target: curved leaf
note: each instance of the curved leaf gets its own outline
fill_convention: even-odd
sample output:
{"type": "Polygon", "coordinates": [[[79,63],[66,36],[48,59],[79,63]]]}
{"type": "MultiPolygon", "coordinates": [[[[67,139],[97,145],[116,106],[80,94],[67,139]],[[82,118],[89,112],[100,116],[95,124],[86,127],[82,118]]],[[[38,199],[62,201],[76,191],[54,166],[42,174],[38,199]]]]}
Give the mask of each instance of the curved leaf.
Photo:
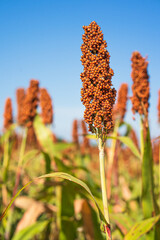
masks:
{"type": "Polygon", "coordinates": [[[106,221],[104,216],[97,202],[89,188],[85,183],[77,178],[76,178],[69,174],[62,172],[53,172],[55,173],[46,174],[36,178],[34,178],[34,180],[29,182],[19,190],[15,196],[12,199],[0,218],[0,221],[7,213],[7,212],[16,198],[21,192],[21,191],[35,181],[41,178],[45,178],[52,177],[65,179],[76,183],[81,186],[86,190],[89,195],[89,196],[95,204],[97,208],[99,217],[102,222],[101,224],[106,227],[106,226],[110,226],[109,225],[106,221]]]}
{"type": "MultiPolygon", "coordinates": [[[[107,136],[108,139],[114,139],[119,140],[123,143],[128,147],[130,148],[130,149],[137,158],[141,159],[141,155],[139,151],[136,146],[130,138],[126,136],[116,136],[118,137],[112,136],[107,136]]],[[[96,135],[87,135],[87,138],[91,139],[95,139],[95,140],[97,139],[96,135]]]]}
{"type": "Polygon", "coordinates": [[[144,220],[140,222],[135,224],[127,234],[124,239],[125,240],[135,240],[139,239],[139,238],[150,230],[151,230],[152,227],[157,223],[160,218],[160,215],[150,218],[144,220]]]}
{"type": "Polygon", "coordinates": [[[46,174],[39,177],[36,179],[51,177],[57,177],[65,179],[76,183],[83,187],[88,193],[91,199],[92,199],[96,206],[98,210],[100,220],[106,223],[107,223],[103,214],[100,208],[99,207],[99,206],[92,193],[89,188],[84,182],[77,178],[72,176],[72,175],[62,172],[56,172],[54,173],[46,174]]]}
{"type": "Polygon", "coordinates": [[[137,158],[141,159],[141,156],[139,151],[136,146],[130,138],[126,136],[116,136],[118,137],[111,136],[106,137],[110,139],[115,139],[119,140],[123,143],[128,147],[130,148],[130,149],[137,158]]]}

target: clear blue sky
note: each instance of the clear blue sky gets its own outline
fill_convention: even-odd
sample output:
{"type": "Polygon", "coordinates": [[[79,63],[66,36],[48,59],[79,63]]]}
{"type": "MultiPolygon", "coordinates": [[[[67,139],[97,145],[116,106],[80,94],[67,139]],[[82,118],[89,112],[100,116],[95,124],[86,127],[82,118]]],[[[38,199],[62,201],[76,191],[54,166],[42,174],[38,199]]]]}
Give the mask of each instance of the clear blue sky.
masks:
{"type": "MultiPolygon", "coordinates": [[[[95,20],[101,28],[108,46],[107,48],[111,56],[110,61],[110,65],[114,71],[114,76],[112,79],[114,86],[117,90],[122,82],[128,82],[130,89],[129,95],[132,96],[131,87],[132,81],[130,75],[131,71],[130,60],[132,52],[137,50],[144,56],[148,55],[151,93],[150,104],[150,119],[152,136],[159,136],[159,131],[157,121],[157,104],[159,84],[160,56],[160,1],[156,0],[143,0],[127,1],[119,0],[107,1],[83,0],[79,1],[29,0],[0,0],[0,80],[1,84],[0,93],[0,127],[2,130],[4,104],[7,97],[11,97],[13,101],[14,116],[16,116],[16,103],[15,90],[19,87],[23,87],[27,88],[30,79],[39,79],[41,87],[47,88],[52,98],[55,112],[53,130],[59,136],[70,140],[72,122],[74,118],[82,119],[84,109],[80,100],[80,91],[81,85],[80,74],[83,70],[80,60],[81,54],[80,47],[82,43],[83,25],[89,25],[91,21],[95,20]]],[[[128,104],[128,112],[125,119],[136,127],[139,122],[132,122],[131,104],[128,104]]]]}

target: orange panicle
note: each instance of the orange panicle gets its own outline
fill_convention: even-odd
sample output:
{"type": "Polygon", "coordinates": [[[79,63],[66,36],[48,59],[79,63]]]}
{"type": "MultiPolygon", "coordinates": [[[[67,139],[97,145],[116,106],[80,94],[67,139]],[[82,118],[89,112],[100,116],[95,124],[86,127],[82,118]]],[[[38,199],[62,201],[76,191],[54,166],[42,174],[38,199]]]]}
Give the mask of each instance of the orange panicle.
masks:
{"type": "Polygon", "coordinates": [[[118,95],[116,104],[114,105],[113,114],[113,118],[116,119],[120,119],[121,122],[123,122],[125,116],[127,104],[128,96],[128,84],[124,83],[122,83],[118,91],[118,95]]]}
{"type": "Polygon", "coordinates": [[[148,115],[149,101],[148,101],[150,96],[149,91],[150,90],[149,83],[149,76],[147,71],[148,63],[146,60],[146,58],[142,57],[140,53],[137,51],[133,52],[131,59],[132,63],[132,65],[131,63],[132,69],[131,75],[133,82],[132,89],[133,95],[131,98],[132,105],[132,109],[133,113],[137,112],[141,115],[148,115]]]}
{"type": "Polygon", "coordinates": [[[89,24],[89,26],[83,26],[84,32],[82,37],[83,41],[81,48],[82,53],[81,60],[83,67],[84,65],[84,70],[81,74],[80,77],[82,81],[83,86],[81,90],[81,101],[85,107],[84,116],[84,120],[89,126],[89,130],[94,133],[98,129],[104,134],[110,132],[113,127],[112,113],[112,109],[115,101],[116,93],[116,89],[112,88],[112,84],[111,79],[114,73],[113,72],[109,65],[109,61],[110,57],[109,53],[106,49],[107,45],[105,40],[103,40],[103,34],[98,24],[94,21],[89,24]]]}
{"type": "Polygon", "coordinates": [[[44,123],[47,124],[51,124],[53,121],[53,112],[52,101],[50,96],[48,92],[45,88],[41,88],[40,91],[40,98],[41,114],[42,118],[44,123]]]}

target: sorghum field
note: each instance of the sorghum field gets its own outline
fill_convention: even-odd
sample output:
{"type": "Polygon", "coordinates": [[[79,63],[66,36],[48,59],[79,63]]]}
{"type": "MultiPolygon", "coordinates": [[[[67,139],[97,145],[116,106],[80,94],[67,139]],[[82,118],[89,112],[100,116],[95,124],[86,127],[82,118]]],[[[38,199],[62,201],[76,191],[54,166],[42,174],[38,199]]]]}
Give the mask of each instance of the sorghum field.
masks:
{"type": "MultiPolygon", "coordinates": [[[[81,101],[85,108],[84,113],[84,119],[77,119],[73,120],[72,143],[58,138],[50,127],[54,120],[54,113],[52,98],[48,90],[41,87],[41,83],[34,79],[30,80],[28,89],[20,88],[16,89],[17,113],[12,113],[12,100],[7,97],[4,108],[4,116],[3,133],[0,137],[0,167],[1,171],[0,180],[0,222],[0,240],[46,240],[96,240],[111,239],[115,240],[160,239],[160,140],[158,135],[152,140],[150,136],[150,128],[148,119],[149,109],[150,90],[147,58],[143,57],[139,51],[133,51],[131,58],[131,69],[132,87],[124,82],[117,91],[112,84],[112,77],[115,73],[110,67],[110,55],[107,49],[107,44],[99,25],[94,21],[83,27],[84,33],[82,37],[83,42],[81,48],[82,53],[81,60],[83,71],[79,76],[82,82],[81,95],[81,101]],[[124,121],[127,107],[127,101],[131,101],[133,114],[139,115],[140,122],[139,129],[135,129],[128,123],[124,121]],[[128,97],[129,88],[132,92],[132,96],[128,97]],[[137,133],[141,136],[138,139],[137,133]]],[[[157,121],[160,122],[160,91],[157,106],[157,121]]]]}

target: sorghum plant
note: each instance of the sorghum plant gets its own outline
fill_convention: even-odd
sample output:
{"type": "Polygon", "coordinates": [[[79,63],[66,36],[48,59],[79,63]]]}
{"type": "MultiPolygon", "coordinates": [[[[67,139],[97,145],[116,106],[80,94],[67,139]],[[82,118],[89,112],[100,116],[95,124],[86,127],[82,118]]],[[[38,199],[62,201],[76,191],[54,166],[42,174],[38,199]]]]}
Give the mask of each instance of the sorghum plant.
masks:
{"type": "MultiPolygon", "coordinates": [[[[84,121],[89,125],[89,129],[92,133],[96,133],[99,140],[99,149],[100,169],[101,181],[102,195],[104,210],[104,215],[108,224],[109,224],[108,204],[106,190],[106,183],[104,155],[104,147],[106,136],[106,134],[110,132],[113,127],[112,112],[113,106],[115,101],[116,93],[116,89],[112,88],[112,84],[111,79],[113,75],[113,71],[109,65],[109,61],[110,55],[106,48],[107,44],[105,40],[103,40],[103,34],[95,20],[88,25],[83,27],[85,32],[82,37],[83,43],[81,47],[82,53],[81,61],[84,68],[83,72],[80,76],[82,81],[83,86],[81,90],[81,101],[85,107],[84,116],[84,121]]],[[[111,239],[111,234],[110,227],[108,227],[106,233],[107,239],[111,239]]]]}
{"type": "Polygon", "coordinates": [[[12,103],[11,98],[7,98],[5,104],[4,113],[3,117],[4,115],[4,129],[8,129],[13,122],[12,107],[12,103]]]}
{"type": "Polygon", "coordinates": [[[44,124],[51,124],[53,121],[53,112],[52,101],[50,96],[48,92],[45,88],[41,88],[40,91],[40,102],[41,110],[41,114],[44,124]]]}
{"type": "MultiPolygon", "coordinates": [[[[145,219],[153,216],[154,211],[155,215],[159,214],[159,211],[154,192],[155,186],[154,188],[153,156],[151,143],[150,136],[150,130],[148,124],[148,114],[149,102],[148,102],[150,94],[149,93],[150,88],[149,85],[149,76],[147,70],[148,63],[145,58],[142,57],[140,53],[136,51],[132,55],[131,59],[132,63],[132,71],[131,75],[133,82],[132,88],[133,94],[131,98],[132,104],[132,109],[133,113],[138,112],[141,118],[141,127],[140,132],[141,150],[142,172],[142,203],[143,215],[145,219]]],[[[160,235],[160,229],[158,225],[147,235],[146,239],[159,239],[160,235]]]]}

